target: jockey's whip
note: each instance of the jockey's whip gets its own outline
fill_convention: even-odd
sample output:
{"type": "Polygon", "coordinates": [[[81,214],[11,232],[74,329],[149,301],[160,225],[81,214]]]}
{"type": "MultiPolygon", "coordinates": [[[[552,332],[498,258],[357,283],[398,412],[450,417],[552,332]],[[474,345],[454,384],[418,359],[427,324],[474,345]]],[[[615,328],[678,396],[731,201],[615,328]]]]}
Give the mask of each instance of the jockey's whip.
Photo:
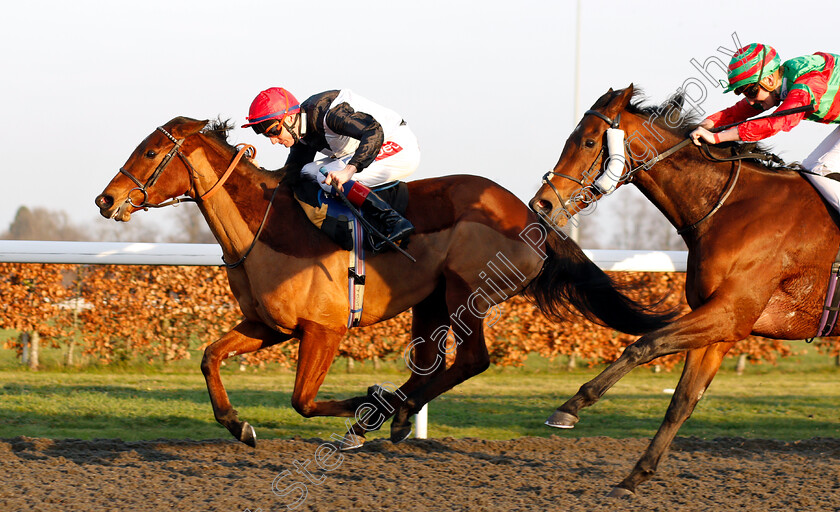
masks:
{"type": "MultiPolygon", "coordinates": [[[[391,247],[409,259],[411,262],[416,263],[416,259],[399,246],[394,242],[385,236],[374,227],[363,217],[361,213],[349,200],[343,192],[338,187],[332,186],[333,192],[361,223],[367,229],[375,236],[382,239],[391,247]]],[[[325,177],[328,174],[325,168],[321,166],[320,171],[325,177]]]]}
{"type": "Polygon", "coordinates": [[[778,117],[781,117],[798,113],[807,112],[809,113],[815,110],[813,106],[809,104],[804,106],[796,107],[789,109],[774,112],[765,116],[753,118],[719,127],[715,127],[710,131],[714,133],[718,133],[741,124],[748,121],[759,120],[778,117]]]}

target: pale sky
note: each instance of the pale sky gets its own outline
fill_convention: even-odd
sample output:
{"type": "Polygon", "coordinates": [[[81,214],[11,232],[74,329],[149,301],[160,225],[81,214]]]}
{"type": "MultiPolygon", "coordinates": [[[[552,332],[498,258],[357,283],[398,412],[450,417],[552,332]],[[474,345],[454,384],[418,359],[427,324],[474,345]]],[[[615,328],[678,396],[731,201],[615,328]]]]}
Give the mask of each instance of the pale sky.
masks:
{"type": "MultiPolygon", "coordinates": [[[[0,164],[4,183],[0,187],[0,232],[6,229],[20,205],[66,211],[76,223],[104,223],[92,201],[140,142],[157,126],[180,114],[195,118],[232,118],[238,125],[229,140],[256,145],[261,166],[280,168],[288,152],[241,126],[253,96],[266,87],[284,86],[301,100],[323,90],[348,88],[403,115],[418,137],[423,155],[415,179],[458,173],[480,174],[500,183],[526,202],[538,188],[541,175],[554,165],[574,124],[576,1],[570,0],[473,1],[286,1],[146,0],[142,2],[29,0],[4,4],[0,25],[3,121],[0,125],[0,164]]],[[[660,103],[691,77],[700,77],[690,58],[703,62],[713,54],[728,63],[717,47],[733,48],[733,31],[744,45],[756,41],[774,45],[783,60],[816,51],[839,52],[840,2],[696,2],[603,0],[582,2],[581,19],[580,112],[610,88],[621,88],[633,83],[643,88],[651,102],[660,103]]],[[[768,141],[785,160],[802,160],[832,128],[806,121],[791,132],[768,141]]],[[[701,105],[709,114],[733,103],[736,98],[711,88],[701,105]]],[[[172,213],[164,209],[143,213],[166,227],[172,213]]]]}

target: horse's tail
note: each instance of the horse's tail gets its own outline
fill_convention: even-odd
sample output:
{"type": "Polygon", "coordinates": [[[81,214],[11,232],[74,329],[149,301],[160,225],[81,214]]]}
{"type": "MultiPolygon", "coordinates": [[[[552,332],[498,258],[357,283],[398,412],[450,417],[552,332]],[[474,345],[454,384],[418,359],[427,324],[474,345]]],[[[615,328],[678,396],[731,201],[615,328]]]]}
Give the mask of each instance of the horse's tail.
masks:
{"type": "Polygon", "coordinates": [[[663,327],[678,315],[677,307],[661,311],[662,299],[651,305],[643,305],[625,295],[631,286],[616,283],[585,255],[580,247],[571,240],[563,240],[549,228],[545,248],[547,256],[540,272],[525,288],[524,294],[533,299],[543,314],[556,320],[566,320],[575,310],[592,322],[629,334],[643,334],[663,327]]]}

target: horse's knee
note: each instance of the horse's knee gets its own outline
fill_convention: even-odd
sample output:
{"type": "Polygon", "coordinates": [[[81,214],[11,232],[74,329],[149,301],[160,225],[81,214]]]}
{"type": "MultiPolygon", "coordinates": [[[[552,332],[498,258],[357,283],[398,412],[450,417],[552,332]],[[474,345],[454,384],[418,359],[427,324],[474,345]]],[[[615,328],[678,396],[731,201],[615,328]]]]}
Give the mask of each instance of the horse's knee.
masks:
{"type": "Polygon", "coordinates": [[[665,415],[665,421],[674,424],[680,425],[689,419],[697,403],[702,397],[703,391],[699,391],[694,397],[684,392],[680,394],[679,390],[674,396],[671,403],[668,408],[665,415]]]}
{"type": "Polygon", "coordinates": [[[213,354],[209,350],[209,346],[204,352],[201,363],[200,367],[203,374],[206,377],[210,376],[218,366],[218,365],[214,360],[213,354]]]}
{"type": "Polygon", "coordinates": [[[303,400],[294,396],[291,401],[292,407],[302,416],[306,418],[313,417],[314,413],[315,407],[314,403],[310,400],[303,400]]]}
{"type": "Polygon", "coordinates": [[[640,340],[626,347],[621,357],[625,359],[633,365],[638,365],[643,364],[653,359],[652,354],[653,350],[650,344],[640,340]]]}
{"type": "Polygon", "coordinates": [[[474,373],[475,376],[487,370],[490,366],[490,361],[489,356],[475,362],[471,367],[471,369],[474,373]]]}

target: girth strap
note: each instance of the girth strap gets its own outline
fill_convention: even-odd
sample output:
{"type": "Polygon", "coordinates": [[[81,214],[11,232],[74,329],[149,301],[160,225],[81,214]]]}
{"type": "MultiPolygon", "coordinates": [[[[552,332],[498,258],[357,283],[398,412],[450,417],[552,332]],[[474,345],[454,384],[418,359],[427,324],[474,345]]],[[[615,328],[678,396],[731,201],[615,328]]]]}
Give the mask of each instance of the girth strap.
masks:
{"type": "Polygon", "coordinates": [[[349,253],[348,284],[349,314],[347,324],[347,328],[356,327],[359,325],[363,310],[363,306],[365,279],[364,238],[362,225],[358,218],[354,216],[349,224],[351,232],[351,237],[353,241],[353,248],[349,253]]]}
{"type": "MultiPolygon", "coordinates": [[[[831,267],[828,289],[818,331],[815,337],[820,337],[829,336],[835,326],[840,315],[840,286],[837,285],[840,280],[840,250],[839,250],[831,267]]],[[[807,341],[810,343],[815,338],[811,338],[807,341]]]]}

